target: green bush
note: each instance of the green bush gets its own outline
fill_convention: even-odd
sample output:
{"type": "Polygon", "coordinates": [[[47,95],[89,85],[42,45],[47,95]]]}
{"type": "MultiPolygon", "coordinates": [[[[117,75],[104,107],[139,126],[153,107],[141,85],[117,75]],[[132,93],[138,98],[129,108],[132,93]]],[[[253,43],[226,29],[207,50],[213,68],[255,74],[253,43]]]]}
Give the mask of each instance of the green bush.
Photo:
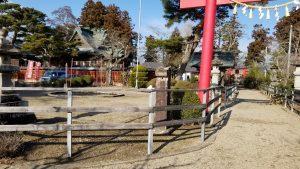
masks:
{"type": "MultiPolygon", "coordinates": [[[[186,91],[182,100],[182,105],[199,105],[200,101],[196,91],[191,92],[193,91],[187,91],[187,93],[186,91]]],[[[201,115],[201,110],[197,109],[190,109],[188,110],[183,110],[182,115],[182,119],[186,119],[197,118],[201,117],[202,113],[201,115]]]]}
{"type": "Polygon", "coordinates": [[[262,70],[258,66],[257,64],[252,64],[251,68],[250,68],[248,73],[246,77],[245,76],[244,85],[245,87],[251,89],[257,89],[263,84],[268,85],[270,82],[269,76],[265,77],[265,76],[262,70]]]}
{"type": "Polygon", "coordinates": [[[83,86],[91,86],[93,83],[93,78],[91,76],[87,75],[81,77],[82,79],[83,86]]]}
{"type": "Polygon", "coordinates": [[[151,79],[147,84],[147,87],[151,85],[151,86],[155,88],[156,86],[156,78],[151,79]]]}
{"type": "MultiPolygon", "coordinates": [[[[140,65],[138,67],[138,86],[139,88],[143,88],[147,87],[148,78],[147,75],[148,77],[148,72],[147,68],[144,67],[140,65]]],[[[136,73],[137,67],[133,67],[131,71],[129,80],[130,86],[135,87],[136,79],[136,73]]]]}
{"type": "Polygon", "coordinates": [[[198,78],[194,76],[192,76],[189,81],[192,83],[197,83],[198,82],[198,78]]]}
{"type": "Polygon", "coordinates": [[[177,82],[177,80],[173,78],[171,80],[171,86],[175,86],[177,82]]]}
{"type": "Polygon", "coordinates": [[[41,86],[46,87],[63,87],[65,83],[65,79],[57,79],[55,80],[50,80],[49,82],[45,81],[44,80],[41,84],[41,86]]]}
{"type": "Polygon", "coordinates": [[[82,87],[83,85],[83,81],[81,77],[76,77],[72,79],[71,80],[71,86],[74,87],[82,87]]]}
{"type": "MultiPolygon", "coordinates": [[[[176,92],[174,91],[172,94],[172,104],[175,105],[199,105],[199,99],[196,91],[190,91],[180,92],[182,91],[176,92]]],[[[183,119],[187,119],[200,117],[201,115],[201,111],[199,110],[183,110],[180,112],[176,112],[178,111],[172,112],[175,113],[180,114],[180,118],[183,119]]],[[[177,82],[174,87],[174,89],[196,89],[197,87],[197,83],[192,83],[185,81],[177,81],[177,82]]]]}

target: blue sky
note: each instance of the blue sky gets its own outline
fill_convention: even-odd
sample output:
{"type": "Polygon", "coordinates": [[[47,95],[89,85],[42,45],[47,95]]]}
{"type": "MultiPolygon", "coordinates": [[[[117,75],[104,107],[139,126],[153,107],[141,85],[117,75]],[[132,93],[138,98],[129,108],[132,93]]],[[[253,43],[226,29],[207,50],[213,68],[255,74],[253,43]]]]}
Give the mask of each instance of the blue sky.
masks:
{"type": "MultiPolygon", "coordinates": [[[[163,17],[163,8],[161,4],[160,0],[143,0],[142,28],[142,32],[143,36],[153,33],[153,29],[150,27],[158,27],[160,31],[166,32],[170,31],[163,27],[166,22],[163,17]]],[[[52,11],[58,8],[66,5],[71,7],[75,16],[79,17],[80,15],[81,9],[86,1],[87,0],[11,0],[12,2],[20,4],[23,6],[32,7],[44,12],[50,17],[52,11]]],[[[271,20],[264,19],[260,20],[258,18],[258,13],[254,11],[254,16],[252,20],[242,14],[241,13],[241,8],[239,8],[239,20],[244,26],[244,30],[245,34],[240,41],[240,48],[242,51],[246,51],[249,42],[251,42],[251,32],[254,24],[262,24],[266,27],[270,28],[272,33],[274,27],[276,23],[276,19],[274,17],[274,12],[271,12],[271,20]]],[[[136,30],[138,23],[138,0],[100,0],[106,5],[111,4],[115,4],[123,10],[127,10],[131,17],[136,30]]],[[[275,0],[270,2],[270,6],[271,5],[281,4],[292,0],[275,0]]],[[[284,16],[284,8],[280,12],[280,16],[284,16]]]]}

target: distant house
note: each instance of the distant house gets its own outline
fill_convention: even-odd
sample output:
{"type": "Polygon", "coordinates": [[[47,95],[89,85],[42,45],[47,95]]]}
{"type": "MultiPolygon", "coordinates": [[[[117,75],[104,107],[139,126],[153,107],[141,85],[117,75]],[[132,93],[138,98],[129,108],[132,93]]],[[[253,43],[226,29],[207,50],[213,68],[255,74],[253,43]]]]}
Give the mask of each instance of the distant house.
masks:
{"type": "MultiPolygon", "coordinates": [[[[109,58],[109,52],[110,48],[104,43],[106,43],[107,35],[105,30],[101,29],[91,29],[83,27],[77,27],[74,31],[74,32],[70,40],[78,42],[78,56],[74,58],[74,63],[73,61],[74,66],[85,67],[108,67],[110,63],[109,60],[113,58],[109,58]]],[[[123,63],[121,63],[117,65],[113,65],[113,69],[123,69],[124,67],[123,63]]],[[[119,49],[118,54],[121,55],[121,53],[122,49],[119,49]]],[[[113,52],[117,53],[116,51],[113,52]]]]}
{"type": "Polygon", "coordinates": [[[111,58],[111,48],[106,45],[107,35],[105,30],[101,29],[91,29],[83,27],[76,27],[73,34],[71,37],[70,41],[78,42],[78,56],[74,57],[72,64],[72,73],[78,75],[85,75],[87,74],[92,76],[97,82],[102,83],[112,83],[121,83],[122,79],[122,74],[125,69],[126,71],[126,66],[123,61],[115,65],[110,61],[116,58],[113,56],[123,56],[120,48],[117,52],[113,51],[118,54],[114,54],[111,58]],[[109,77],[113,78],[110,80],[109,79],[109,77]]]}
{"type": "Polygon", "coordinates": [[[86,28],[81,27],[77,27],[74,31],[74,32],[70,40],[71,41],[79,42],[77,47],[79,51],[78,50],[78,55],[75,59],[76,63],[77,61],[78,66],[96,66],[100,65],[100,61],[102,62],[103,66],[106,65],[106,60],[107,60],[101,52],[101,46],[100,42],[102,41],[102,45],[103,44],[105,37],[105,31],[98,30],[94,29],[93,30],[86,28]],[[78,62],[82,61],[81,62],[81,63],[78,62]]]}
{"type": "MultiPolygon", "coordinates": [[[[188,63],[184,74],[182,75],[182,79],[184,80],[188,80],[193,76],[198,76],[200,68],[201,56],[201,52],[195,52],[188,63]]],[[[235,61],[234,54],[230,52],[222,52],[218,51],[214,53],[214,59],[213,57],[214,62],[218,62],[222,64],[219,67],[222,72],[224,72],[228,69],[230,68],[234,68],[235,64],[235,61]]]]}

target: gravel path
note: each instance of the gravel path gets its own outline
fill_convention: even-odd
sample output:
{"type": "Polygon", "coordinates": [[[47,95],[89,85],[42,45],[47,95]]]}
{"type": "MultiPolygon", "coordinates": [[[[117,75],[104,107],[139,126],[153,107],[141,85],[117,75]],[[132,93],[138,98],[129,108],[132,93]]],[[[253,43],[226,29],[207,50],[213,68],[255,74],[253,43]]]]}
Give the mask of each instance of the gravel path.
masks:
{"type": "Polygon", "coordinates": [[[230,114],[230,118],[226,126],[219,131],[213,143],[205,148],[196,151],[150,160],[110,165],[94,165],[87,168],[214,168],[218,169],[223,168],[265,168],[275,168],[300,169],[300,117],[296,114],[285,110],[279,105],[269,105],[266,97],[257,91],[243,90],[240,93],[237,104],[226,110],[230,114]]]}
{"type": "MultiPolygon", "coordinates": [[[[218,169],[225,168],[237,168],[235,169],[247,168],[251,169],[256,168],[271,169],[275,168],[300,169],[300,116],[284,109],[279,105],[269,105],[268,98],[257,91],[249,90],[242,90],[237,101],[223,112],[224,116],[229,117],[229,119],[224,127],[211,137],[202,145],[174,155],[169,155],[161,156],[158,154],[152,157],[128,162],[118,162],[111,164],[97,163],[81,164],[83,165],[74,164],[46,167],[45,168],[126,168],[134,168],[136,169],[149,168],[214,168],[218,169]]],[[[21,166],[15,166],[12,168],[33,168],[32,163],[27,167],[25,163],[21,166]]],[[[42,166],[34,168],[44,168],[42,166]]]]}

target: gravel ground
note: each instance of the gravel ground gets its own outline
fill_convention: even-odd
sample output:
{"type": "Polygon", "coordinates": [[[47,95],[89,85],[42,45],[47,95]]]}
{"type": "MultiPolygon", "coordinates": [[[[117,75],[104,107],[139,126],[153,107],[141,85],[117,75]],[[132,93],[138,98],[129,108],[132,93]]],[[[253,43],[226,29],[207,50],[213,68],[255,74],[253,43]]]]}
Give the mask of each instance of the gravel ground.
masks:
{"type": "MultiPolygon", "coordinates": [[[[250,168],[281,168],[296,169],[300,168],[300,117],[296,114],[285,110],[279,105],[270,105],[266,97],[257,91],[247,90],[242,90],[236,103],[229,105],[230,107],[223,112],[223,120],[217,119],[221,124],[217,123],[216,127],[207,129],[207,135],[211,135],[204,144],[199,144],[199,138],[194,138],[187,141],[175,144],[164,149],[173,151],[163,151],[149,157],[140,158],[125,160],[118,160],[110,159],[110,161],[84,160],[74,163],[51,165],[37,165],[34,161],[21,163],[10,166],[3,166],[3,168],[7,167],[14,168],[219,168],[250,168]]],[[[135,152],[140,150],[128,147],[127,151],[135,152]]]]}
{"type": "Polygon", "coordinates": [[[257,168],[300,169],[300,117],[296,114],[285,110],[279,105],[270,105],[266,97],[257,91],[245,90],[241,90],[237,104],[232,106],[229,111],[230,118],[226,126],[220,130],[212,144],[202,149],[170,156],[163,157],[151,160],[151,159],[125,163],[115,164],[97,164],[85,167],[88,168],[214,168],[218,169],[223,168],[234,168],[238,169],[243,168],[257,168]]]}

